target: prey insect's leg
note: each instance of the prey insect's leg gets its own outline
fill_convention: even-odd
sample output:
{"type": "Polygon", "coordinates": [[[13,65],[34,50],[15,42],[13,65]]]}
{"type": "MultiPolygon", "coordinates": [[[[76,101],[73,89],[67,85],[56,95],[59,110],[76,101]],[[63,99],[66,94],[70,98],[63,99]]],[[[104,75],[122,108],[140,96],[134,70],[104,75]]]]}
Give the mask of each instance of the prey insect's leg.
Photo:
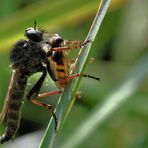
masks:
{"type": "Polygon", "coordinates": [[[83,46],[84,46],[89,43],[92,43],[92,40],[87,40],[83,42],[82,45],[83,46]]]}
{"type": "Polygon", "coordinates": [[[55,123],[55,130],[56,132],[58,123],[57,118],[51,105],[42,103],[38,101],[34,100],[32,100],[30,101],[36,105],[41,106],[47,108],[49,112],[50,112],[54,119],[55,123]]]}
{"type": "Polygon", "coordinates": [[[43,66],[43,72],[40,78],[32,88],[28,93],[26,96],[27,96],[27,99],[32,99],[30,98],[34,97],[38,96],[38,94],[42,86],[44,80],[46,76],[46,72],[47,73],[45,68],[43,66]]]}
{"type": "Polygon", "coordinates": [[[79,54],[78,52],[77,58],[76,58],[74,63],[72,64],[70,72],[72,75],[74,68],[75,68],[78,61],[80,57],[82,50],[81,50],[83,46],[84,46],[89,43],[93,43],[92,42],[91,40],[87,40],[83,42],[79,41],[67,41],[68,44],[72,44],[71,47],[76,49],[80,49],[79,54]],[[71,43],[72,42],[74,43],[71,43]]]}
{"type": "Polygon", "coordinates": [[[62,51],[63,49],[63,51],[67,50],[71,50],[71,48],[69,47],[56,47],[51,49],[54,51],[62,51]]]}
{"type": "Polygon", "coordinates": [[[99,81],[101,79],[87,74],[75,74],[73,75],[67,76],[67,78],[72,79],[80,76],[85,77],[91,78],[99,81]]]}
{"type": "Polygon", "coordinates": [[[64,45],[66,46],[66,44],[69,48],[74,49],[79,49],[86,45],[86,44],[91,43],[93,42],[91,40],[87,40],[83,42],[81,41],[65,41],[64,45]]]}
{"type": "Polygon", "coordinates": [[[61,47],[55,47],[51,49],[50,50],[48,54],[47,52],[47,56],[50,55],[51,50],[54,51],[63,51],[75,49],[80,49],[83,45],[84,47],[87,43],[91,43],[92,42],[88,40],[84,42],[80,41],[65,41],[65,44],[61,47]]]}

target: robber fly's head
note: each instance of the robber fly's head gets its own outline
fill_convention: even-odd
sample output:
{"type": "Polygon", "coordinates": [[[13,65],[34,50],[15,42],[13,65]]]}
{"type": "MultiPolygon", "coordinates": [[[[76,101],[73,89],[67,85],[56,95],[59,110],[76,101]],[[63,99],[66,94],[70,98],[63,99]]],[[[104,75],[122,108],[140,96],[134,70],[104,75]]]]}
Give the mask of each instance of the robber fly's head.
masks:
{"type": "Polygon", "coordinates": [[[36,21],[34,21],[34,27],[30,27],[25,30],[25,34],[24,35],[29,39],[35,42],[39,42],[43,40],[43,35],[44,31],[43,31],[36,29],[36,21]]]}
{"type": "Polygon", "coordinates": [[[25,36],[29,39],[35,42],[39,42],[43,40],[43,31],[37,30],[36,28],[30,27],[28,28],[27,28],[25,32],[25,36]]]}
{"type": "Polygon", "coordinates": [[[49,41],[51,45],[53,48],[56,47],[60,47],[64,40],[63,40],[61,36],[57,34],[53,34],[50,38],[50,41],[49,41]]]}

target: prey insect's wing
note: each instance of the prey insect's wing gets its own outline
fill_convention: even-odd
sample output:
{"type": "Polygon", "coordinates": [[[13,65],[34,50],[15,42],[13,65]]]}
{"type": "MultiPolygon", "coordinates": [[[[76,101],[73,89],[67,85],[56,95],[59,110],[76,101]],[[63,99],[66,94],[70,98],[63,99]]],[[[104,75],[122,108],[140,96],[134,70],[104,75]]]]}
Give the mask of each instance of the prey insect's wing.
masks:
{"type": "Polygon", "coordinates": [[[67,68],[67,73],[68,75],[72,74],[74,69],[76,68],[76,64],[80,55],[80,54],[79,50],[76,57],[74,60],[70,60],[67,58],[66,57],[72,52],[69,52],[73,50],[74,52],[74,49],[81,49],[82,47],[83,45],[84,47],[84,42],[76,40],[72,41],[65,40],[63,46],[68,47],[71,49],[67,51],[65,51],[63,52],[65,56],[64,55],[65,59],[65,63],[64,61],[65,65],[64,63],[66,70],[67,68]]]}
{"type": "Polygon", "coordinates": [[[65,56],[63,59],[63,60],[65,71],[68,77],[69,74],[70,75],[71,66],[72,64],[69,59],[65,56]]]}
{"type": "Polygon", "coordinates": [[[15,70],[13,70],[10,82],[8,90],[4,103],[3,108],[0,114],[0,121],[3,122],[6,118],[10,103],[12,93],[14,89],[15,84],[17,79],[17,77],[19,73],[19,68],[15,70]]]}

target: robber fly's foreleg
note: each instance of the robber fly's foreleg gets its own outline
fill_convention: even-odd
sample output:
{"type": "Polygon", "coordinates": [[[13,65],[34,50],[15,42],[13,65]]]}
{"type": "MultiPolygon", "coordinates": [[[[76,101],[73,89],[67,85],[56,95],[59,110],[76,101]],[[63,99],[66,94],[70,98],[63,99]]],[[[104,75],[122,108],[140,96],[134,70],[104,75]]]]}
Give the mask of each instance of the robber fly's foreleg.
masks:
{"type": "Polygon", "coordinates": [[[28,93],[27,96],[27,97],[29,100],[34,97],[35,98],[41,98],[54,95],[56,94],[60,94],[61,92],[62,91],[57,91],[51,92],[47,93],[49,92],[45,93],[39,94],[39,92],[41,88],[43,83],[46,76],[46,74],[47,72],[48,71],[49,74],[51,78],[55,81],[57,81],[56,76],[53,71],[51,67],[49,61],[47,64],[47,71],[45,67],[43,67],[42,72],[42,74],[40,78],[28,93]]]}
{"type": "Polygon", "coordinates": [[[48,73],[53,80],[56,81],[57,81],[56,76],[54,73],[54,72],[50,64],[50,62],[47,62],[46,66],[47,64],[47,67],[45,68],[46,67],[42,67],[42,74],[40,78],[28,93],[27,96],[28,100],[29,99],[33,97],[37,97],[41,88],[43,83],[46,76],[47,71],[48,72],[48,73]],[[46,69],[47,68],[47,70],[46,69]]]}
{"type": "Polygon", "coordinates": [[[54,110],[51,105],[39,102],[40,101],[32,100],[32,103],[36,104],[36,105],[44,107],[48,109],[48,110],[51,114],[54,119],[55,123],[55,132],[57,129],[58,122],[55,112],[54,114],[54,110]]]}
{"type": "Polygon", "coordinates": [[[53,81],[57,81],[57,79],[53,69],[52,70],[52,65],[51,67],[49,60],[47,63],[47,69],[48,73],[53,81]]]}
{"type": "Polygon", "coordinates": [[[46,76],[46,72],[47,74],[46,68],[43,67],[42,74],[40,78],[28,93],[27,95],[27,99],[31,99],[33,97],[37,97],[41,88],[43,83],[46,76]]]}

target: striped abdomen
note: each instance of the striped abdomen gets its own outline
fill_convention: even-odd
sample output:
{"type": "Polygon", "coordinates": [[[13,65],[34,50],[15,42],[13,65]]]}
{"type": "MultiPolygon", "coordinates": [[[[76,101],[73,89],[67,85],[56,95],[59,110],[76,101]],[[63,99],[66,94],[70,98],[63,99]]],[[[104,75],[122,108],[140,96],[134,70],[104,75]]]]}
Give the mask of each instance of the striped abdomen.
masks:
{"type": "Polygon", "coordinates": [[[0,138],[0,143],[6,142],[14,137],[17,130],[19,126],[20,120],[21,109],[22,101],[24,94],[25,88],[27,81],[27,77],[26,77],[18,70],[17,70],[13,73],[12,78],[9,87],[9,89],[6,98],[5,102],[6,100],[3,110],[4,111],[6,112],[2,114],[5,114],[3,118],[6,118],[6,127],[5,132],[0,138]]]}
{"type": "MultiPolygon", "coordinates": [[[[53,67],[56,76],[58,80],[59,81],[54,82],[56,83],[58,88],[60,89],[65,87],[67,84],[69,80],[67,76],[69,75],[68,72],[67,65],[65,61],[64,53],[61,51],[57,51],[53,53],[52,58],[52,59],[54,62],[53,66],[54,68],[53,67]]],[[[49,59],[50,61],[50,58],[49,59]]]]}
{"type": "Polygon", "coordinates": [[[67,84],[69,80],[67,77],[67,73],[65,67],[65,65],[63,64],[57,64],[56,67],[56,73],[58,80],[58,82],[61,88],[65,87],[67,84]]]}

